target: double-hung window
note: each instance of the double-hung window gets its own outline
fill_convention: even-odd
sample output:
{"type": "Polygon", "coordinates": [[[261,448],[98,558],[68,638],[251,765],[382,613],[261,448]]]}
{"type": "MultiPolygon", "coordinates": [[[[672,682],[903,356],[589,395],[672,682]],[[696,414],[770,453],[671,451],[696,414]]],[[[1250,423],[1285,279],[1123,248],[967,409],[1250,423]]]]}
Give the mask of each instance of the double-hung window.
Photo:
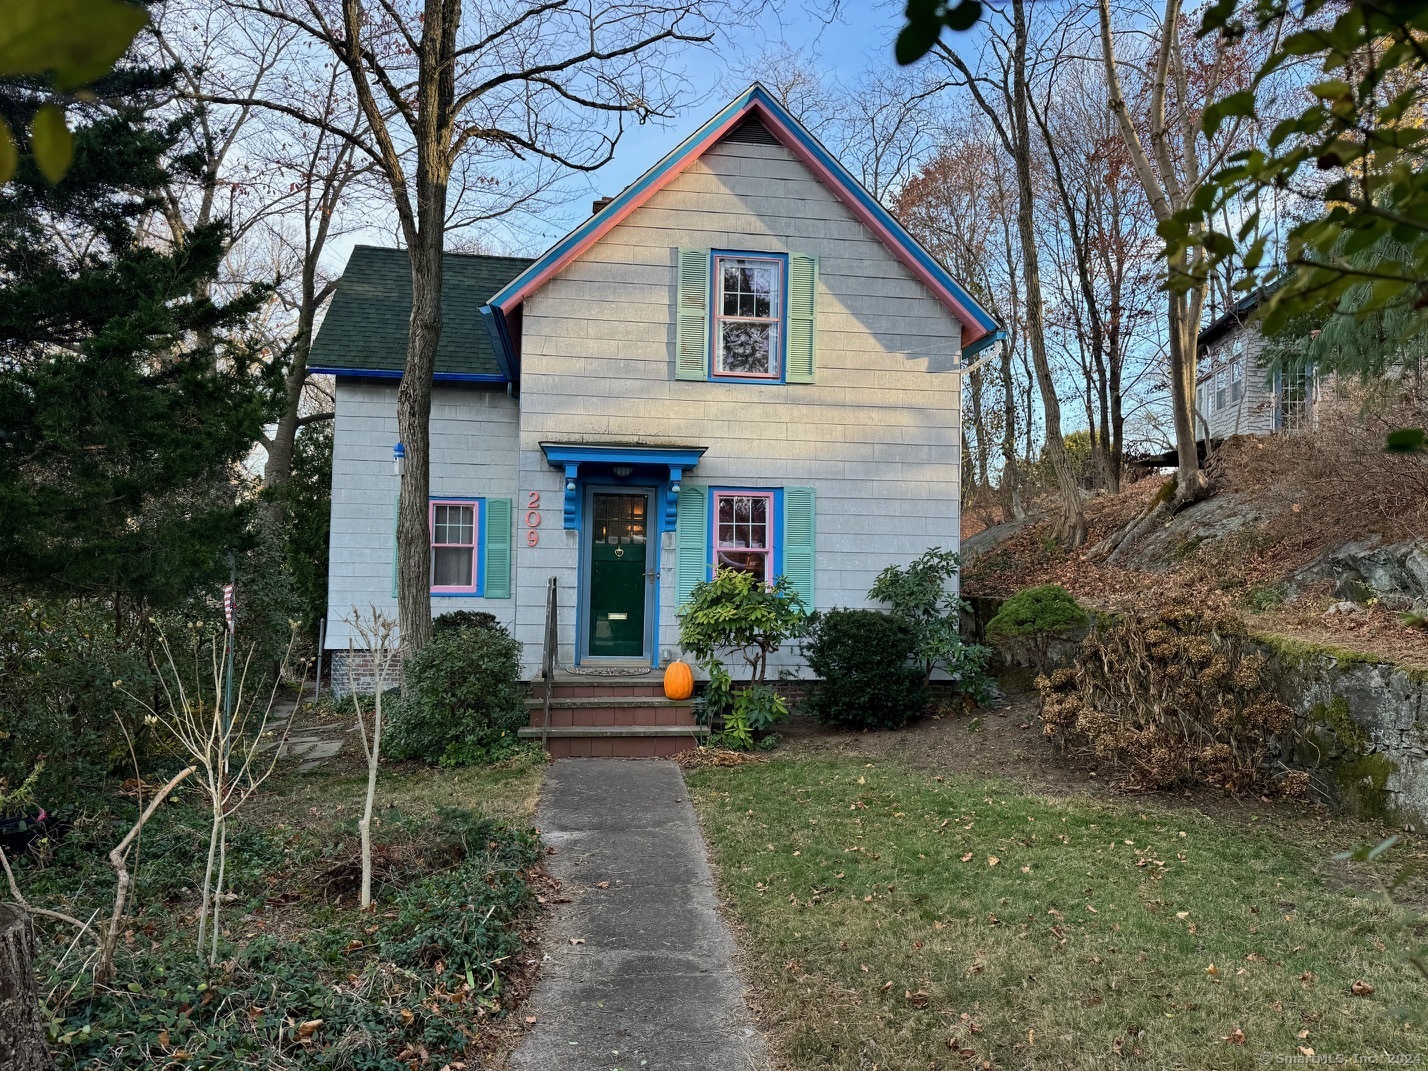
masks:
{"type": "Polygon", "coordinates": [[[773,493],[741,492],[717,492],[714,504],[714,560],[717,569],[731,569],[751,573],[761,582],[771,581],[773,572],[774,498],[773,493]]]}
{"type": "Polygon", "coordinates": [[[1215,372],[1214,382],[1215,396],[1214,407],[1215,411],[1223,410],[1226,406],[1226,384],[1227,374],[1225,369],[1222,367],[1215,372]]]}
{"type": "Polygon", "coordinates": [[[760,380],[777,379],[782,375],[783,258],[769,257],[717,255],[714,259],[715,312],[713,338],[713,374],[717,377],[760,380]]]}
{"type": "Polygon", "coordinates": [[[474,500],[432,500],[430,504],[431,560],[431,594],[474,594],[477,590],[478,567],[477,550],[479,541],[480,501],[474,500]]]}
{"type": "Polygon", "coordinates": [[[1232,402],[1237,402],[1242,398],[1244,390],[1245,364],[1244,358],[1237,355],[1231,368],[1231,381],[1230,398],[1232,402]]]}

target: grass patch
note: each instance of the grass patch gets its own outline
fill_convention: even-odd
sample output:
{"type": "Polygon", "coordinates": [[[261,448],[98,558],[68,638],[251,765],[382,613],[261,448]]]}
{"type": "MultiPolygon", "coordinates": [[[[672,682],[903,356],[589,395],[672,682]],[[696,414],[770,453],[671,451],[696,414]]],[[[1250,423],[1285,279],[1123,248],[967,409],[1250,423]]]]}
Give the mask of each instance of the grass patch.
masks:
{"type": "Polygon", "coordinates": [[[1262,833],[1196,815],[1085,800],[1053,801],[1027,795],[1001,782],[843,760],[784,760],[751,766],[702,769],[687,775],[723,884],[757,965],[749,975],[793,1068],[1116,1067],[1251,1068],[1262,1053],[1428,1053],[1428,1037],[1398,1014],[1428,1007],[1428,986],[1407,961],[1414,921],[1406,911],[1318,876],[1325,859],[1262,833]],[[1368,997],[1350,993],[1355,980],[1375,987],[1368,997]]]}

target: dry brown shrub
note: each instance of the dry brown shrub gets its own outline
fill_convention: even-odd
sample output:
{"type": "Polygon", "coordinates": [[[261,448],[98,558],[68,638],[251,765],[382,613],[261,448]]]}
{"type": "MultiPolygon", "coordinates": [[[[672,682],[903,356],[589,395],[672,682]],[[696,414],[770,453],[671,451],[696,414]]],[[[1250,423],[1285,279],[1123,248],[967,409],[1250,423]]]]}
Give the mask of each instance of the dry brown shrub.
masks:
{"type": "Polygon", "coordinates": [[[1235,615],[1183,602],[1155,608],[1144,604],[1116,617],[1099,620],[1083,643],[1074,664],[1039,678],[1044,734],[1090,747],[1100,757],[1125,767],[1137,783],[1150,789],[1198,782],[1246,793],[1261,787],[1275,737],[1291,730],[1294,715],[1262,682],[1264,660],[1251,643],[1243,621],[1235,615]]]}

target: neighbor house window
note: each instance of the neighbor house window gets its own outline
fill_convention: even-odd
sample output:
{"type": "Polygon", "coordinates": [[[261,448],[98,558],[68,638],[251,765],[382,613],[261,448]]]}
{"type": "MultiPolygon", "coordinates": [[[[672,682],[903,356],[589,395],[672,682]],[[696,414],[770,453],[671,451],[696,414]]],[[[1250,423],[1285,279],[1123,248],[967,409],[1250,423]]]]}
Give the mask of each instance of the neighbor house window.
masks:
{"type": "Polygon", "coordinates": [[[431,558],[431,593],[436,594],[471,594],[477,590],[477,552],[480,503],[476,500],[432,500],[430,504],[431,558]]]}
{"type": "Polygon", "coordinates": [[[778,379],[781,374],[781,333],[783,282],[783,259],[767,257],[717,255],[714,259],[715,303],[713,374],[719,377],[750,379],[778,379]]]}
{"type": "Polygon", "coordinates": [[[1226,398],[1226,384],[1227,374],[1224,367],[1215,372],[1214,382],[1215,394],[1214,407],[1216,411],[1224,409],[1227,403],[1226,398]]]}
{"type": "Polygon", "coordinates": [[[1230,396],[1232,402],[1237,402],[1243,397],[1245,368],[1245,362],[1243,358],[1237,357],[1231,368],[1231,389],[1230,396]]]}
{"type": "Polygon", "coordinates": [[[715,494],[715,564],[717,569],[731,569],[751,573],[761,581],[772,580],[773,522],[773,497],[772,493],[721,492],[715,494]]]}

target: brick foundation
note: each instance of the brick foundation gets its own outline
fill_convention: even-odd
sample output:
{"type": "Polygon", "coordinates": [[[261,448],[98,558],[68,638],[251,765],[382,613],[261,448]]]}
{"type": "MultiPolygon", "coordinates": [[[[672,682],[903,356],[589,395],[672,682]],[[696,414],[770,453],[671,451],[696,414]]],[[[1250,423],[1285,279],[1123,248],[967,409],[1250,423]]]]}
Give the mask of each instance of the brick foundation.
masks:
{"type": "MultiPolygon", "coordinates": [[[[327,653],[330,693],[337,698],[345,697],[355,692],[361,695],[370,695],[376,691],[375,656],[371,651],[334,650],[327,653]]],[[[388,688],[400,687],[401,678],[399,659],[389,670],[388,688]]]]}

